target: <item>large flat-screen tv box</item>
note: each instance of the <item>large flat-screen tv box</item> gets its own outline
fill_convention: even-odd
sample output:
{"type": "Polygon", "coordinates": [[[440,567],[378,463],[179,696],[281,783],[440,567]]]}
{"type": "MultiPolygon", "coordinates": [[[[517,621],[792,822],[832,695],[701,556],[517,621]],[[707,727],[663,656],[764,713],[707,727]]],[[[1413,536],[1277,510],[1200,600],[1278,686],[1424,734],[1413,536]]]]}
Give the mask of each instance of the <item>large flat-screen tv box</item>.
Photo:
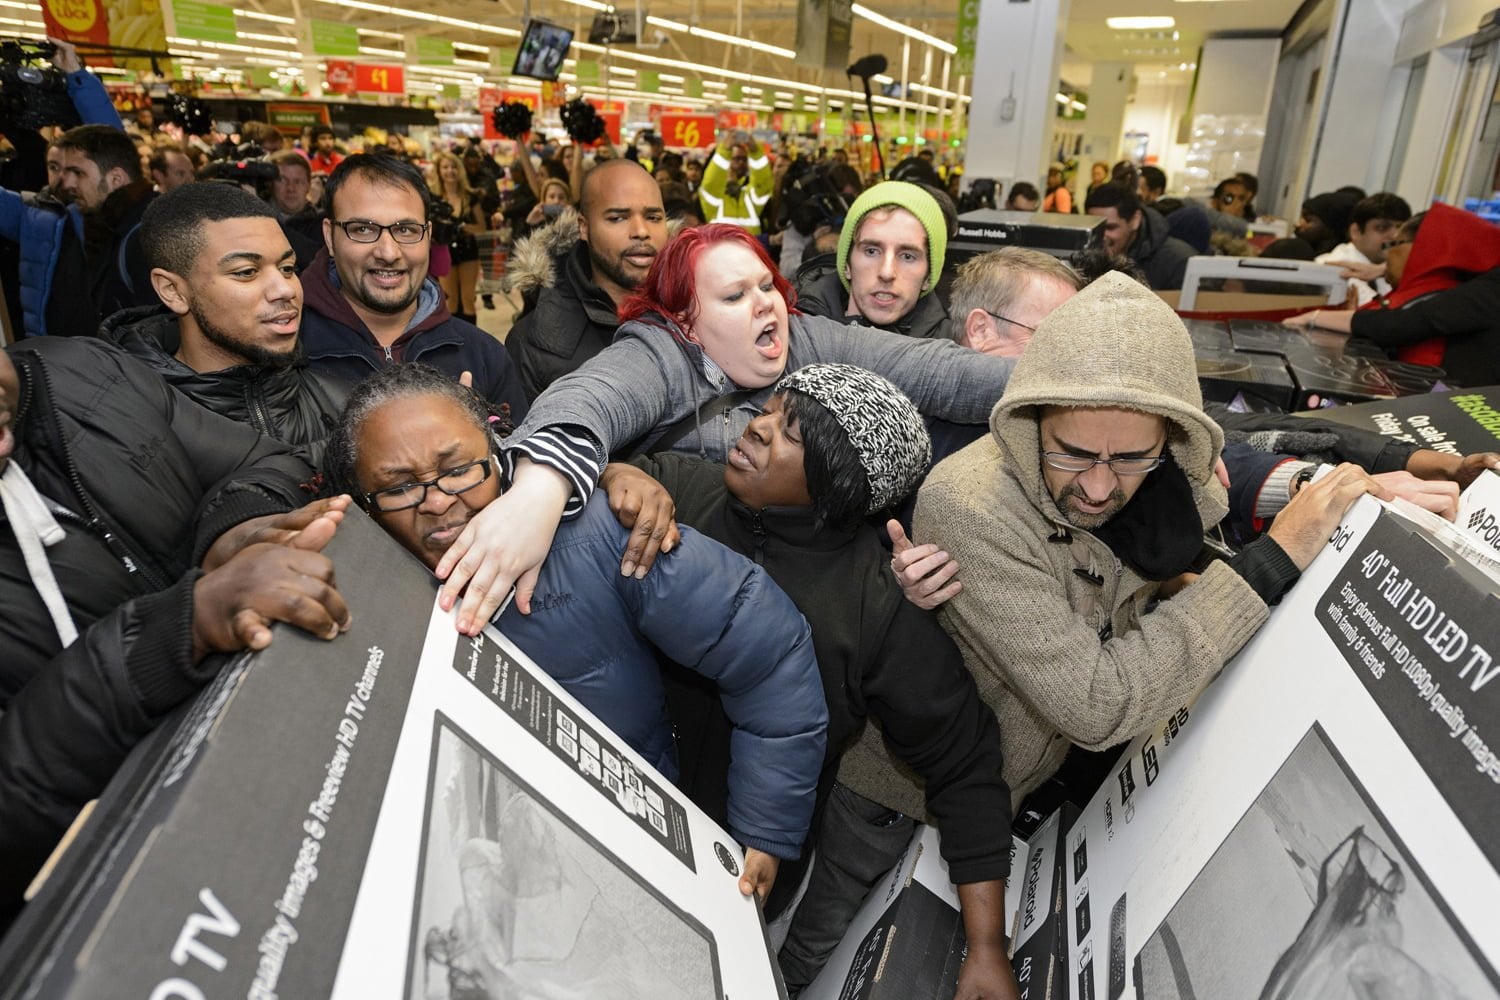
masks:
{"type": "Polygon", "coordinates": [[[1093,216],[1052,213],[1034,213],[986,209],[980,209],[959,215],[956,234],[948,242],[947,265],[950,269],[976,255],[1005,246],[1023,247],[1043,251],[1063,259],[1087,247],[1103,220],[1093,216]]]}
{"type": "Polygon", "coordinates": [[[739,895],[740,847],[494,628],[472,640],[457,635],[451,614],[437,609],[431,574],[362,514],[351,510],[328,549],[354,620],[351,631],[328,643],[279,626],[269,649],[232,658],[202,697],[119,777],[0,949],[0,994],[54,998],[153,997],[419,998],[466,996],[697,998],[784,996],[755,903],[739,895]]]}

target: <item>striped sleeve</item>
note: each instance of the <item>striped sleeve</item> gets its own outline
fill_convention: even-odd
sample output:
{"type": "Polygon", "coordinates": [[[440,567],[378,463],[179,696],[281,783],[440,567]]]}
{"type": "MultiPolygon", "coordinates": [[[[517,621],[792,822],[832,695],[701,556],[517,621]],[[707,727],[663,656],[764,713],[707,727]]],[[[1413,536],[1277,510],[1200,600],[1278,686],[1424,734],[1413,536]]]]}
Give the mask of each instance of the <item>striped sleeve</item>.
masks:
{"type": "Polygon", "coordinates": [[[606,462],[604,447],[590,432],[578,426],[552,426],[537,431],[522,441],[501,449],[501,457],[507,481],[513,480],[516,457],[521,454],[562,474],[572,486],[572,492],[564,509],[563,519],[575,517],[582,512],[591,497],[606,462]]]}

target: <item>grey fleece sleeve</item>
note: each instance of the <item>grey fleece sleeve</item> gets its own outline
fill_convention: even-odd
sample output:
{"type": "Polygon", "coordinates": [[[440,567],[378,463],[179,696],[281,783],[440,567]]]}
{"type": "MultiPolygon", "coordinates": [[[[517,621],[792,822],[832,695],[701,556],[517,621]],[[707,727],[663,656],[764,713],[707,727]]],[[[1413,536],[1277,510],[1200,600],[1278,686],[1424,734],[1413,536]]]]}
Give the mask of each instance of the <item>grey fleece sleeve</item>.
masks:
{"type": "Polygon", "coordinates": [[[923,414],[959,423],[986,424],[994,404],[1000,399],[1014,366],[1014,359],[993,357],[965,348],[945,339],[921,339],[840,323],[829,318],[803,315],[793,321],[793,342],[799,352],[799,363],[822,362],[853,364],[884,376],[909,396],[923,414]]]}

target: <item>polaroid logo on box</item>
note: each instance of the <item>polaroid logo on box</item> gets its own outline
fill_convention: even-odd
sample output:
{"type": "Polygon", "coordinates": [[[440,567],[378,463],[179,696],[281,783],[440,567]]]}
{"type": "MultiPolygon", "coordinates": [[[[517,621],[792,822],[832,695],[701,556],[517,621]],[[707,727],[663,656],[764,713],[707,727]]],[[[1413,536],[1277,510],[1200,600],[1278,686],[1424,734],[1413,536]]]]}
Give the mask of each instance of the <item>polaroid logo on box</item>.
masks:
{"type": "Polygon", "coordinates": [[[716,855],[720,863],[731,876],[739,876],[739,867],[731,851],[722,842],[715,842],[715,849],[716,855]]]}
{"type": "Polygon", "coordinates": [[[1493,549],[1500,551],[1500,520],[1485,508],[1481,508],[1469,514],[1466,527],[1469,533],[1482,540],[1493,549]]]}

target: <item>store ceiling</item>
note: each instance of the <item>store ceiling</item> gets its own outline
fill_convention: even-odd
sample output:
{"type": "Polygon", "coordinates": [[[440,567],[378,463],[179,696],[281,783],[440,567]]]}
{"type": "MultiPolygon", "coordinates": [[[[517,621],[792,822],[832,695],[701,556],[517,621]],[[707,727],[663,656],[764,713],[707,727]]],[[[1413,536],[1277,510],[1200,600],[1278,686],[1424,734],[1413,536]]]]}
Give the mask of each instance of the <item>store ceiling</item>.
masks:
{"type": "MultiPolygon", "coordinates": [[[[1205,36],[1226,33],[1277,33],[1290,21],[1301,0],[1071,0],[1063,77],[1082,85],[1095,61],[1130,61],[1143,70],[1187,72],[1205,36]],[[1177,19],[1175,28],[1161,32],[1118,32],[1105,26],[1106,16],[1163,14],[1177,19]]],[[[369,49],[397,53],[406,38],[430,34],[480,48],[513,46],[528,13],[575,28],[582,42],[600,3],[593,0],[242,0],[236,8],[289,18],[304,17],[344,21],[377,34],[360,38],[369,49]],[[446,23],[421,19],[435,15],[451,19],[446,23]],[[415,12],[419,17],[403,16],[399,9],[415,12]]],[[[839,72],[824,72],[787,57],[655,26],[647,43],[613,49],[616,66],[682,72],[664,62],[676,60],[794,82],[840,88],[858,86],[839,72]]],[[[643,6],[647,15],[788,49],[795,48],[797,0],[648,0],[643,6]]],[[[851,60],[876,51],[890,58],[890,76],[901,78],[904,46],[909,45],[907,80],[943,89],[943,52],[858,16],[854,18],[851,60]]],[[[927,2],[872,0],[866,5],[886,17],[947,41],[954,38],[959,0],[927,2]]],[[[239,30],[261,36],[244,40],[261,64],[278,52],[302,47],[291,24],[240,17],[239,30]]],[[[33,7],[40,21],[40,5],[10,1],[5,7],[33,7]]],[[[484,53],[459,50],[458,57],[484,59],[484,53]]],[[[957,73],[951,73],[945,89],[956,89],[957,73]]],[[[234,55],[226,52],[223,64],[234,63],[234,55]]],[[[589,52],[586,57],[603,59],[603,52],[589,52]]],[[[487,76],[483,67],[473,66],[471,71],[487,76]]]]}

